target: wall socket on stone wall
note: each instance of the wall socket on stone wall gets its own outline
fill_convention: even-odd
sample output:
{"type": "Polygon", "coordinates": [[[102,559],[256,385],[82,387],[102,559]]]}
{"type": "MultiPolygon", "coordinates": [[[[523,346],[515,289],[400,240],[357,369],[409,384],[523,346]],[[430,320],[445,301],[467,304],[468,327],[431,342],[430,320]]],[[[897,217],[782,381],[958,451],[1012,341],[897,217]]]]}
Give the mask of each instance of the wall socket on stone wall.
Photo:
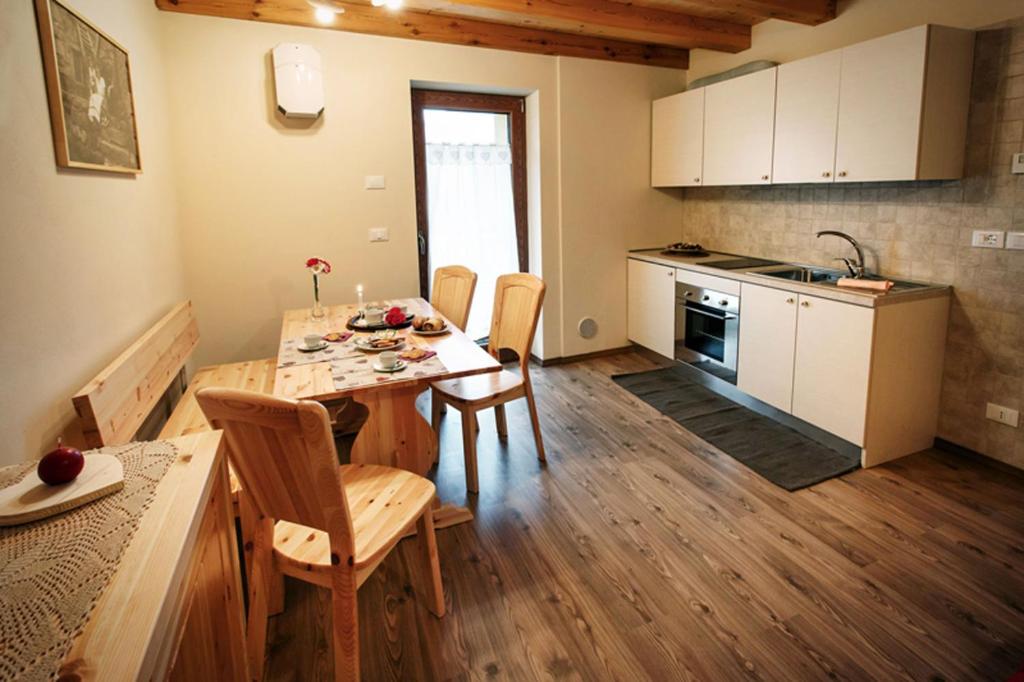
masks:
{"type": "Polygon", "coordinates": [[[1012,168],[1011,172],[1014,174],[1024,174],[1024,153],[1015,153],[1012,158],[1012,168]]]}

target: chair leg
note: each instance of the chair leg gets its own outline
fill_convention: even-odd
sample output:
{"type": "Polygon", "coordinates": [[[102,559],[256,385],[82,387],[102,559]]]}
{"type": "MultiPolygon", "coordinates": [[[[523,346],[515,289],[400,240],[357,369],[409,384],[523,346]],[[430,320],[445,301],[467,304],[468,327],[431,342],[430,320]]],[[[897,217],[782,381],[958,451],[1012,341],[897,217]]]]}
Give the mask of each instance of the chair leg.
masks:
{"type": "Polygon", "coordinates": [[[439,433],[441,416],[444,413],[445,403],[436,390],[431,390],[431,425],[435,433],[439,433]]]}
{"type": "Polygon", "coordinates": [[[525,396],[527,401],[534,435],[538,459],[542,461],[546,461],[546,457],[542,439],[542,435],[537,411],[531,385],[527,382],[525,385],[525,396]]]}
{"type": "Polygon", "coordinates": [[[473,411],[472,416],[472,422],[475,433],[479,433],[480,429],[477,413],[473,411]]]}
{"type": "Polygon", "coordinates": [[[499,404],[494,407],[497,432],[500,440],[507,440],[508,436],[506,414],[504,404],[499,404]]]}
{"type": "Polygon", "coordinates": [[[424,590],[428,608],[438,618],[445,616],[445,608],[443,586],[441,578],[433,517],[433,504],[424,511],[417,522],[417,541],[419,545],[420,567],[421,579],[424,583],[424,590]]]}
{"type": "Polygon", "coordinates": [[[271,583],[274,573],[272,549],[274,523],[272,519],[260,519],[253,530],[253,541],[252,564],[249,586],[249,609],[247,625],[246,644],[251,680],[261,680],[264,669],[271,583]]]}
{"type": "Polygon", "coordinates": [[[478,493],[478,479],[476,449],[477,428],[475,428],[476,420],[475,412],[467,408],[462,413],[462,426],[464,445],[464,455],[467,490],[471,493],[478,493]]]}
{"type": "Polygon", "coordinates": [[[332,586],[332,621],[335,674],[335,681],[356,682],[360,679],[359,647],[358,636],[358,614],[356,577],[354,571],[339,568],[335,574],[332,586]]]}

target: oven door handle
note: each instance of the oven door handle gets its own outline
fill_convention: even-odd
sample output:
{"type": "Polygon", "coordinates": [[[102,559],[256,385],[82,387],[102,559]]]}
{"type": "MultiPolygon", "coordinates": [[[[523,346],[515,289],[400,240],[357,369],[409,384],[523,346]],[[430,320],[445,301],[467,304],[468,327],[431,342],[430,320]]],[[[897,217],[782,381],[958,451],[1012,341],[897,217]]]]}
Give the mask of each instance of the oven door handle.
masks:
{"type": "Polygon", "coordinates": [[[720,315],[690,306],[684,306],[687,312],[692,312],[718,320],[730,320],[737,319],[737,315],[734,314],[724,313],[720,315]]]}

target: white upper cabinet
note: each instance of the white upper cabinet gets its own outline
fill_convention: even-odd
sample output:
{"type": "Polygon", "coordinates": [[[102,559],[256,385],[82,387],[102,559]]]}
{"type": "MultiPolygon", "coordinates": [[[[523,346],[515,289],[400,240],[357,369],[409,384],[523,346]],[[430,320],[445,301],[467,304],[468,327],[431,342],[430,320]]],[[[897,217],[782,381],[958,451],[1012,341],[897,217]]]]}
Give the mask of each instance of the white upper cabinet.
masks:
{"type": "Polygon", "coordinates": [[[956,178],[962,177],[965,146],[974,34],[970,31],[937,26],[922,26],[854,45],[842,50],[842,58],[835,173],[837,182],[848,182],[956,178]]]}
{"type": "Polygon", "coordinates": [[[838,50],[714,84],[654,102],[652,145],[652,182],[653,186],[728,185],[954,179],[963,176],[974,40],[974,31],[938,26],[924,25],[838,50]]]}
{"type": "Polygon", "coordinates": [[[705,88],[701,88],[656,100],[652,104],[651,184],[655,187],[697,186],[702,184],[705,88]]]}
{"type": "Polygon", "coordinates": [[[767,184],[771,182],[775,107],[776,67],[706,86],[705,105],[704,164],[703,185],[742,185],[767,184]]]}
{"type": "Polygon", "coordinates": [[[811,183],[832,182],[835,169],[836,136],[840,99],[840,73],[842,62],[842,52],[838,50],[778,66],[773,169],[773,183],[811,183]]]}

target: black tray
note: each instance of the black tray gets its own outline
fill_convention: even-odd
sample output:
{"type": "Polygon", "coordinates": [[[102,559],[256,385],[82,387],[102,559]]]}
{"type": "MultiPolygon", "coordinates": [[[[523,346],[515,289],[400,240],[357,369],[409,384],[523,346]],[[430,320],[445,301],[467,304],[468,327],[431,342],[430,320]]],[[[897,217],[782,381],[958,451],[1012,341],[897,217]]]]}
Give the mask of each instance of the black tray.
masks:
{"type": "Polygon", "coordinates": [[[711,254],[705,250],[684,250],[664,249],[661,253],[665,255],[696,257],[704,257],[711,254]]]}
{"type": "Polygon", "coordinates": [[[359,315],[353,316],[347,321],[346,326],[349,330],[365,332],[379,331],[389,329],[402,329],[410,326],[415,315],[411,313],[407,313],[405,322],[395,325],[390,325],[383,321],[379,324],[375,325],[361,326],[352,324],[355,320],[359,319],[359,315]]]}

